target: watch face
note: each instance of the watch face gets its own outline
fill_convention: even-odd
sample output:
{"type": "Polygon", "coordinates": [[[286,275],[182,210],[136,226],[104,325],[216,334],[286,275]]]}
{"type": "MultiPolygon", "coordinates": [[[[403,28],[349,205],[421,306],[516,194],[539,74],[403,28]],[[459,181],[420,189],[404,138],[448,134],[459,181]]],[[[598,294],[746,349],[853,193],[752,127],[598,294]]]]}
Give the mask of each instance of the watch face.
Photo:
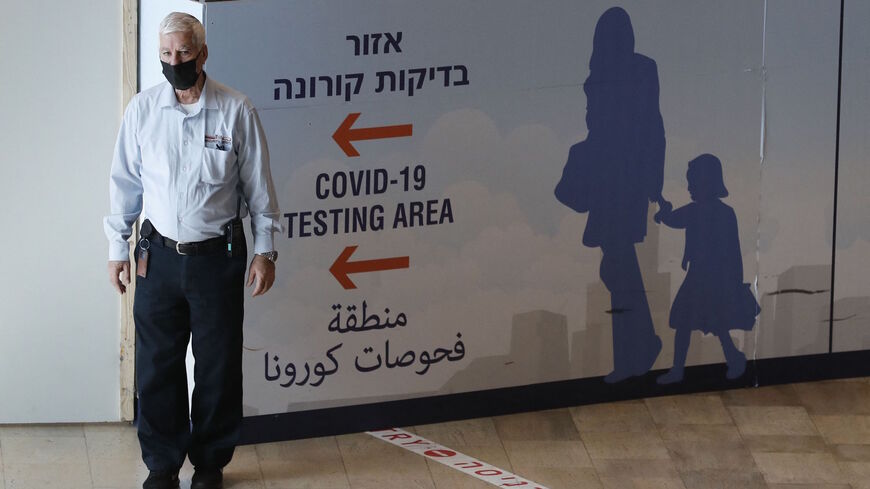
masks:
{"type": "Polygon", "coordinates": [[[274,263],[277,261],[278,254],[277,251],[272,251],[268,252],[260,253],[261,256],[263,256],[269,260],[274,263]]]}

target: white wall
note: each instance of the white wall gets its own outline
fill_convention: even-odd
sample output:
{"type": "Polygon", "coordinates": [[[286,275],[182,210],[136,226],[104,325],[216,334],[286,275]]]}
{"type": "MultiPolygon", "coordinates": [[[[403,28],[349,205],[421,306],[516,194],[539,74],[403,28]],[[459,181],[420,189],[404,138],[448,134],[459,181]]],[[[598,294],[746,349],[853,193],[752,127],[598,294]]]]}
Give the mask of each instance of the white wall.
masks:
{"type": "Polygon", "coordinates": [[[108,208],[107,188],[111,154],[121,114],[121,3],[117,0],[77,0],[66,2],[5,2],[0,17],[0,45],[4,62],[0,74],[0,208],[0,307],[0,423],[87,421],[119,420],[119,300],[108,284],[106,270],[107,248],[101,221],[108,208]]]}

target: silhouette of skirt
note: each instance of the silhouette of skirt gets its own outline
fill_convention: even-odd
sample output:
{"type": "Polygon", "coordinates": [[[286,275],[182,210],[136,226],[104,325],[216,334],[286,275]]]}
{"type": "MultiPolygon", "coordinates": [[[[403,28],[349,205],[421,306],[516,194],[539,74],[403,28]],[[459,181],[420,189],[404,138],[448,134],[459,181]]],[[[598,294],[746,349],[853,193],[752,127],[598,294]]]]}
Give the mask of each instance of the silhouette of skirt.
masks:
{"type": "Polygon", "coordinates": [[[748,331],[753,329],[756,317],[760,312],[760,308],[750,288],[750,284],[740,283],[733,286],[724,286],[720,284],[712,284],[703,277],[696,278],[689,273],[674,299],[669,318],[670,326],[674,329],[698,330],[707,333],[719,334],[735,329],[748,331]]]}

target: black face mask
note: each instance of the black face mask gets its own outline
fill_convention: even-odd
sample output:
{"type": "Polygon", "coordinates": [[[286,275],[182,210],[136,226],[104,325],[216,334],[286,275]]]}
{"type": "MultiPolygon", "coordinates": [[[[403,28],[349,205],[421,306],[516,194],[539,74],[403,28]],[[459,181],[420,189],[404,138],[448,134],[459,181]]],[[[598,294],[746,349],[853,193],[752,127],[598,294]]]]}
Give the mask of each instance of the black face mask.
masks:
{"type": "Polygon", "coordinates": [[[192,87],[196,82],[199,76],[196,70],[196,65],[198,55],[195,59],[175,65],[171,65],[165,62],[161,61],[163,74],[171,85],[177,90],[186,90],[192,87]]]}

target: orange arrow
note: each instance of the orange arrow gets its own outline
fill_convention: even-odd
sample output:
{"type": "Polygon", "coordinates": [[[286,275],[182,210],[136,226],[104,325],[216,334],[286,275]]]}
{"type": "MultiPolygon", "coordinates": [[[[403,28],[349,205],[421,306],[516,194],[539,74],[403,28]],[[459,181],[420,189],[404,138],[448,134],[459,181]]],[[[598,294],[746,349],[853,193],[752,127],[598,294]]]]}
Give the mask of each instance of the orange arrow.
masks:
{"type": "Polygon", "coordinates": [[[412,135],[413,125],[411,124],[352,129],[350,128],[362,113],[350,113],[345,119],[332,136],[335,141],[348,157],[356,157],[361,156],[351,143],[353,141],[379,139],[401,137],[408,137],[412,135]]]}
{"type": "Polygon", "coordinates": [[[358,246],[354,245],[352,246],[347,246],[335,261],[329,270],[341,285],[346,289],[355,289],[356,285],[349,279],[348,274],[382,271],[409,268],[409,256],[382,259],[358,261],[352,262],[348,261],[358,246]]]}

